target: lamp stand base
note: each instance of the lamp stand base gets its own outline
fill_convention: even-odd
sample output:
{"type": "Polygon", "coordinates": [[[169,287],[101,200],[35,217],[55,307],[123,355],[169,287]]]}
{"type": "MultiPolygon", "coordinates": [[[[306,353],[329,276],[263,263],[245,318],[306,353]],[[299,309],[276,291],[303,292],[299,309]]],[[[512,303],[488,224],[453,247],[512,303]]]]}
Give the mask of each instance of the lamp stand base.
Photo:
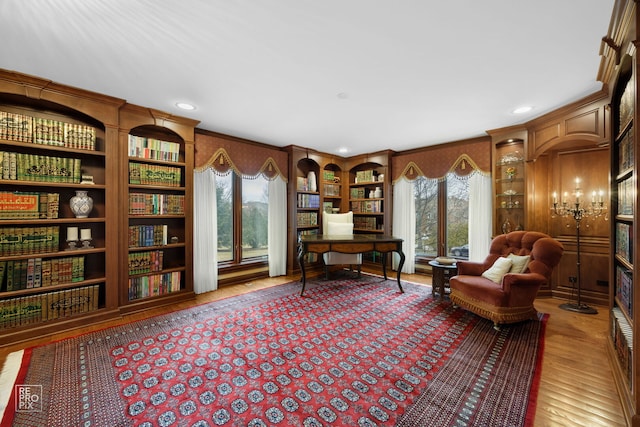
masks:
{"type": "Polygon", "coordinates": [[[598,313],[597,309],[591,307],[585,304],[571,303],[564,303],[559,306],[560,309],[586,314],[596,314],[598,313]]]}

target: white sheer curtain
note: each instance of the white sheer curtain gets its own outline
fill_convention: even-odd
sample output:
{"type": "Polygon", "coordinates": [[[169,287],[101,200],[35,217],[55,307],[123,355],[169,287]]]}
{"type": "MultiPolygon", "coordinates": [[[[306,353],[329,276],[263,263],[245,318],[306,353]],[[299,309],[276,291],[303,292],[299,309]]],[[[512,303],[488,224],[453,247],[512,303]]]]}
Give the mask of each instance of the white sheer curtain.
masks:
{"type": "MultiPolygon", "coordinates": [[[[393,235],[403,239],[403,251],[405,255],[405,262],[402,268],[401,272],[411,274],[415,273],[415,231],[416,225],[414,184],[402,177],[393,185],[393,219],[392,223],[393,235]]],[[[400,259],[399,255],[394,252],[393,264],[393,268],[397,270],[400,259]]]]}
{"type": "Polygon", "coordinates": [[[287,194],[286,183],[280,175],[276,178],[269,181],[268,188],[269,201],[268,206],[268,247],[269,269],[269,276],[272,277],[286,274],[287,250],[286,244],[287,236],[287,194]]]}
{"type": "Polygon", "coordinates": [[[217,267],[217,224],[216,183],[215,174],[211,168],[207,168],[202,171],[194,171],[194,208],[193,212],[194,220],[193,246],[194,258],[193,266],[194,282],[194,290],[196,294],[216,290],[218,286],[217,267]]]}
{"type": "Polygon", "coordinates": [[[487,255],[491,241],[492,215],[492,200],[491,177],[476,170],[469,179],[469,261],[484,261],[487,255]]]}

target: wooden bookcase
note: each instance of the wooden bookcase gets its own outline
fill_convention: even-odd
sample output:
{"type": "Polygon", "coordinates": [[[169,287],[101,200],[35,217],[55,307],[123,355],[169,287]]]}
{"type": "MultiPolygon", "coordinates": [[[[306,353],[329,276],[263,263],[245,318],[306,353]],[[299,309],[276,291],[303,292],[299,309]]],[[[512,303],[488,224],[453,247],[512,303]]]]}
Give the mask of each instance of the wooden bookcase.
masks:
{"type": "Polygon", "coordinates": [[[338,213],[343,211],[342,195],[343,193],[343,174],[342,167],[336,163],[338,159],[331,159],[329,162],[322,165],[321,175],[319,179],[321,183],[321,189],[320,187],[322,204],[321,206],[322,212],[330,212],[338,213]]]}
{"type": "Polygon", "coordinates": [[[192,214],[193,196],[194,132],[197,121],[171,116],[162,112],[129,104],[120,109],[120,180],[122,184],[121,199],[126,202],[121,204],[119,236],[121,258],[120,263],[120,305],[123,312],[136,311],[193,298],[193,218],[192,214]],[[175,147],[175,154],[171,153],[175,147]]]}
{"type": "MultiPolygon", "coordinates": [[[[320,193],[322,175],[320,166],[323,157],[317,152],[296,146],[288,146],[287,150],[289,158],[288,212],[288,257],[287,262],[288,274],[299,271],[299,266],[297,258],[298,252],[298,242],[301,234],[320,233],[321,218],[320,214],[322,204],[320,193]],[[313,183],[309,183],[309,178],[314,179],[313,183]]],[[[308,269],[319,269],[317,255],[311,253],[307,260],[308,269]]]]}
{"type": "MultiPolygon", "coordinates": [[[[390,169],[392,152],[388,151],[378,153],[358,156],[347,159],[346,166],[348,173],[348,184],[346,197],[349,202],[348,210],[352,210],[354,217],[354,233],[377,234],[391,235],[392,191],[390,169]]],[[[363,261],[378,262],[377,253],[368,253],[363,256],[363,261]]]]}
{"type": "Polygon", "coordinates": [[[60,85],[47,80],[16,73],[0,70],[0,149],[3,158],[2,193],[6,196],[0,221],[1,244],[0,266],[4,268],[4,276],[0,286],[0,346],[118,316],[117,240],[118,188],[117,159],[118,109],[125,101],[114,98],[60,85]],[[76,217],[68,204],[78,190],[86,190],[94,202],[86,218],[76,217]],[[68,250],[67,236],[91,237],[83,249],[68,250]],[[25,210],[11,208],[16,196],[21,196],[25,210]],[[92,176],[93,184],[81,183],[83,175],[85,183],[92,176]],[[27,205],[36,201],[39,206],[27,205]]]}
{"type": "Polygon", "coordinates": [[[347,162],[348,176],[348,194],[349,205],[348,209],[354,212],[354,232],[365,233],[371,233],[390,234],[391,226],[391,186],[390,181],[391,177],[388,172],[392,153],[384,152],[373,155],[366,155],[349,158],[347,162]]]}
{"type": "MultiPolygon", "coordinates": [[[[637,195],[640,188],[636,171],[638,164],[638,139],[637,135],[638,115],[638,80],[637,73],[638,59],[634,48],[630,54],[623,58],[618,69],[617,80],[612,92],[611,199],[610,204],[611,220],[610,315],[609,353],[616,383],[629,425],[640,426],[640,357],[638,353],[640,334],[640,328],[638,312],[640,294],[636,288],[637,278],[636,267],[640,261],[636,243],[638,238],[638,227],[635,220],[638,214],[638,202],[637,195]]],[[[633,41],[638,37],[633,30],[633,41]]]]}

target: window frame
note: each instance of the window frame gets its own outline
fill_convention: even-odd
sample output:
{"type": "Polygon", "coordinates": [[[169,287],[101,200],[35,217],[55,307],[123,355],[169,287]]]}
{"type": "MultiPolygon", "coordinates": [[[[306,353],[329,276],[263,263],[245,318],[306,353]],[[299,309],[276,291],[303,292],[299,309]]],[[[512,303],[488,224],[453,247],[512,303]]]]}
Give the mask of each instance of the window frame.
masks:
{"type": "Polygon", "coordinates": [[[232,223],[233,227],[232,238],[232,256],[230,260],[218,261],[218,271],[231,272],[243,270],[249,267],[258,267],[269,266],[268,254],[263,256],[242,258],[242,216],[243,212],[242,183],[244,178],[233,171],[231,172],[232,198],[232,223]]]}

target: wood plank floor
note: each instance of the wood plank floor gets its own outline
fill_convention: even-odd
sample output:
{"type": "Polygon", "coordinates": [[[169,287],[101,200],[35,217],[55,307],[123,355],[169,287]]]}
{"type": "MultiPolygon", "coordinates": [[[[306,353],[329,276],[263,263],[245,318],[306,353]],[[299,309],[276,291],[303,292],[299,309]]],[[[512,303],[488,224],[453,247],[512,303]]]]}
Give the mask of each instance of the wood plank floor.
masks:
{"type": "MultiPolygon", "coordinates": [[[[545,339],[545,348],[535,421],[535,427],[581,427],[605,426],[610,427],[622,427],[626,424],[614,382],[605,347],[608,323],[607,307],[597,307],[599,312],[595,315],[578,314],[562,310],[557,306],[564,301],[550,298],[536,300],[537,311],[549,313],[545,339]]],[[[16,350],[57,340],[113,325],[129,322],[165,312],[167,308],[160,308],[145,312],[127,315],[119,319],[18,344],[0,348],[0,367],[4,364],[7,355],[16,350]]],[[[197,296],[195,303],[203,303],[299,279],[285,276],[254,281],[249,283],[228,286],[218,290],[197,296]]],[[[423,275],[402,275],[402,280],[430,285],[431,277],[423,275]]],[[[192,303],[183,303],[171,309],[185,308],[192,303]]]]}

